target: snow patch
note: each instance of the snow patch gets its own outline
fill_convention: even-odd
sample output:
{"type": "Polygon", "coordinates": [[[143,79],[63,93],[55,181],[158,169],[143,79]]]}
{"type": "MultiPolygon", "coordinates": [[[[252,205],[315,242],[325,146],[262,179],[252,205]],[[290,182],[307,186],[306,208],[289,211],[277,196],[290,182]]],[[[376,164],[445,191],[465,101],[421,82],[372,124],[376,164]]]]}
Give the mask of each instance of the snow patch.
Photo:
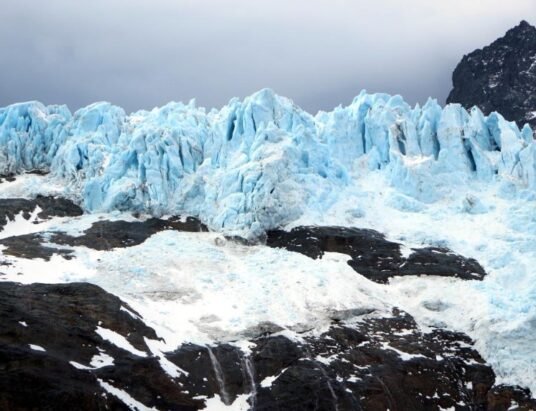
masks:
{"type": "Polygon", "coordinates": [[[238,395],[234,402],[228,405],[225,404],[217,394],[214,397],[210,398],[205,401],[205,408],[202,410],[209,411],[226,411],[230,410],[237,411],[246,411],[250,409],[250,405],[247,401],[249,397],[247,394],[238,395]]]}
{"type": "Polygon", "coordinates": [[[133,354],[137,356],[143,357],[147,357],[147,353],[143,351],[137,349],[124,337],[118,333],[112,330],[97,326],[95,332],[105,340],[110,342],[119,348],[128,351],[133,354]]]}
{"type": "Polygon", "coordinates": [[[123,390],[119,389],[108,383],[98,378],[98,381],[102,388],[109,393],[117,398],[130,408],[131,410],[136,411],[145,411],[158,410],[154,407],[149,408],[140,402],[136,400],[123,390]]]}

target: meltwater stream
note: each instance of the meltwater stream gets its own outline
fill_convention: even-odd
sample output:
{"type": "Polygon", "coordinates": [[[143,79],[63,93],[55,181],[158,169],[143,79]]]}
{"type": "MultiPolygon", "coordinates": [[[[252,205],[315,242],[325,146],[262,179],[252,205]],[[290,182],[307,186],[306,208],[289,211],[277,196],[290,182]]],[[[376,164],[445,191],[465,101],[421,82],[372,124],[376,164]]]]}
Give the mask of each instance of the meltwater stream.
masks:
{"type": "Polygon", "coordinates": [[[225,405],[229,405],[233,402],[231,402],[229,394],[226,389],[225,379],[221,365],[218,360],[216,356],[212,350],[208,345],[206,350],[208,351],[214,373],[219,386],[221,398],[225,405]]]}

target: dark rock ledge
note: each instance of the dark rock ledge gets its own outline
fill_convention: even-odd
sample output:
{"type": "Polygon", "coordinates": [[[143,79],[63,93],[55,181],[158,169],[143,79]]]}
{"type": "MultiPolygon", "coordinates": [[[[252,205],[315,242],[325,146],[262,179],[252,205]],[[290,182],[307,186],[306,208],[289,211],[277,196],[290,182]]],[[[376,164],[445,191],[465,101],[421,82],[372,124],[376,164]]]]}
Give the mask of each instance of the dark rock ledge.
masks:
{"type": "MultiPolygon", "coordinates": [[[[355,271],[373,281],[386,284],[393,276],[430,275],[460,278],[466,280],[482,280],[486,274],[484,270],[476,260],[457,255],[448,249],[439,247],[412,248],[410,256],[405,257],[401,251],[401,245],[385,239],[384,235],[374,230],[331,226],[304,226],[295,228],[290,231],[273,230],[266,233],[266,245],[270,247],[282,248],[303,254],[314,259],[321,258],[325,252],[334,252],[346,254],[350,257],[349,264],[355,271]]],[[[154,234],[166,230],[193,232],[208,231],[207,227],[194,217],[188,217],[183,221],[179,216],[167,220],[152,218],[142,221],[99,221],[94,224],[80,236],[72,236],[59,232],[43,232],[10,237],[0,240],[0,244],[5,246],[3,254],[26,258],[41,258],[47,260],[54,254],[62,255],[67,259],[72,254],[72,250],[60,246],[83,246],[98,250],[107,250],[138,245],[154,234]]],[[[41,209],[38,217],[41,221],[55,216],[66,217],[82,215],[82,209],[67,199],[39,196],[34,200],[18,199],[0,199],[0,230],[7,221],[22,213],[27,220],[38,205],[41,209]]],[[[245,240],[237,238],[229,238],[247,244],[245,240]]]]}
{"type": "Polygon", "coordinates": [[[351,257],[348,263],[355,271],[373,281],[380,283],[387,283],[390,278],[397,276],[420,275],[431,275],[449,277],[454,277],[466,280],[482,280],[486,274],[484,270],[476,260],[457,255],[447,248],[432,247],[420,248],[414,248],[408,258],[402,255],[400,244],[386,240],[384,235],[374,230],[331,226],[325,227],[306,226],[294,228],[290,231],[276,230],[267,232],[267,245],[271,247],[284,248],[290,251],[298,252],[314,259],[321,258],[325,252],[334,252],[346,254],[351,257]]]}
{"type": "Polygon", "coordinates": [[[102,220],[95,223],[80,236],[73,236],[60,232],[44,232],[27,234],[0,239],[0,244],[6,247],[3,251],[3,255],[8,255],[25,258],[41,258],[48,261],[55,254],[61,255],[66,258],[71,258],[72,250],[61,246],[82,246],[101,251],[134,246],[142,243],[151,236],[161,231],[168,230],[174,230],[188,232],[197,232],[208,231],[207,227],[195,218],[188,217],[184,220],[177,217],[166,220],[155,218],[151,218],[144,221],[125,221],[121,220],[115,221],[102,220]]]}
{"type": "Polygon", "coordinates": [[[230,405],[240,394],[246,394],[252,410],[437,410],[444,409],[505,411],[509,409],[535,410],[536,403],[528,391],[515,387],[494,385],[495,375],[473,348],[471,340],[465,335],[444,330],[422,334],[411,316],[395,309],[389,317],[335,315],[331,329],[319,336],[303,335],[301,343],[277,334],[264,334],[252,339],[253,347],[247,355],[231,344],[220,344],[210,347],[187,344],[170,353],[153,355],[145,341],[159,339],[153,329],[146,326],[139,315],[118,298],[93,285],[82,283],[55,285],[34,284],[26,285],[4,282],[0,286],[0,410],[124,410],[128,407],[103,388],[102,382],[123,391],[139,403],[161,410],[202,410],[206,399],[218,395],[230,405]],[[97,327],[113,331],[124,337],[136,351],[119,348],[97,332],[97,327]],[[183,370],[176,379],[164,371],[157,356],[162,356],[183,370]],[[113,357],[113,364],[93,368],[91,361],[98,354],[113,357]]]}
{"type": "Polygon", "coordinates": [[[21,214],[27,221],[38,206],[41,210],[37,215],[38,221],[46,220],[55,217],[75,217],[83,214],[82,209],[71,201],[63,198],[47,196],[38,196],[34,199],[24,199],[20,198],[4,199],[0,199],[0,230],[7,224],[8,220],[13,220],[17,215],[21,214]]]}

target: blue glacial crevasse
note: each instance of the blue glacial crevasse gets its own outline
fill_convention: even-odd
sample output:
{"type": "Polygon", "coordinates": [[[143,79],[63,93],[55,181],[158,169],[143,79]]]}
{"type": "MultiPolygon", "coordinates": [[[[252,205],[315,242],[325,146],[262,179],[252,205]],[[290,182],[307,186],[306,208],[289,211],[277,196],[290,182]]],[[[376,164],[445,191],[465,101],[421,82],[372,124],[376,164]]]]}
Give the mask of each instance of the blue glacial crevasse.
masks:
{"type": "Polygon", "coordinates": [[[528,126],[521,130],[495,113],[486,117],[477,108],[467,111],[454,103],[443,108],[432,98],[423,106],[410,107],[400,96],[361,93],[350,105],[312,116],[266,88],[241,101],[234,99],[220,110],[205,111],[194,104],[170,103],[162,107],[127,115],[122,109],[107,103],[96,103],[71,114],[65,106],[46,106],[36,102],[17,104],[0,109],[0,174],[20,173],[35,169],[50,171],[52,178],[60,179],[65,185],[82,193],[80,201],[87,211],[129,210],[147,212],[157,215],[185,213],[198,216],[212,228],[227,231],[247,229],[255,233],[292,222],[308,209],[322,210],[335,201],[339,192],[375,170],[385,173],[393,187],[421,202],[430,203],[442,198],[443,189],[471,181],[514,184],[518,191],[536,192],[536,143],[528,126]]]}

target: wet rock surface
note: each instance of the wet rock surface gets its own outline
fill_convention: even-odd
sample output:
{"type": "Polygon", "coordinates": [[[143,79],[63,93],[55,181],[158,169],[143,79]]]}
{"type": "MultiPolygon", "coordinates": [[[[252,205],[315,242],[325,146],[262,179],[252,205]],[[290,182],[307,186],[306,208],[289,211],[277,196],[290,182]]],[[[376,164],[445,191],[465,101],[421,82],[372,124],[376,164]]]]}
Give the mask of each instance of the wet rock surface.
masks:
{"type": "Polygon", "coordinates": [[[478,49],[463,57],[455,69],[452,77],[453,81],[453,88],[447,99],[447,103],[460,103],[468,109],[476,105],[486,114],[496,111],[503,115],[507,120],[516,121],[520,127],[528,122],[534,130],[536,126],[536,28],[523,20],[519,25],[511,29],[502,37],[482,49],[478,49]]]}
{"type": "Polygon", "coordinates": [[[96,222],[80,236],[72,236],[62,232],[45,232],[28,234],[0,239],[0,245],[5,246],[2,254],[25,258],[40,258],[48,260],[55,254],[69,258],[73,251],[64,246],[83,246],[100,251],[134,246],[142,243],[151,236],[161,231],[168,230],[173,230],[189,232],[198,232],[207,231],[206,227],[197,219],[189,217],[185,219],[173,218],[166,220],[153,218],[143,221],[111,221],[105,220],[96,222]]]}
{"type": "Polygon", "coordinates": [[[397,276],[420,275],[430,275],[459,278],[466,280],[482,280],[486,274],[484,270],[476,260],[463,257],[456,254],[445,248],[434,247],[418,248],[412,249],[408,257],[403,256],[400,244],[385,239],[384,235],[374,230],[342,227],[324,227],[307,226],[294,228],[290,231],[276,230],[267,232],[267,245],[271,247],[284,248],[290,251],[302,253],[313,259],[321,258],[325,252],[334,252],[346,254],[352,258],[347,262],[355,271],[373,281],[380,283],[387,283],[390,278],[397,276]]]}
{"type": "Polygon", "coordinates": [[[504,411],[517,404],[519,410],[535,410],[536,404],[527,391],[516,387],[494,386],[495,375],[473,348],[470,339],[464,335],[443,330],[422,333],[411,316],[395,309],[390,315],[382,317],[367,315],[349,318],[347,322],[335,322],[326,332],[317,336],[303,335],[298,342],[277,334],[264,335],[251,339],[248,353],[231,344],[220,344],[210,347],[187,344],[170,353],[151,352],[148,342],[158,340],[157,336],[127,304],[96,286],[83,283],[56,285],[33,284],[27,285],[4,282],[0,284],[0,406],[1,410],[64,409],[90,410],[103,409],[120,410],[129,408],[104,387],[114,387],[145,406],[163,410],[204,410],[206,399],[218,395],[226,404],[233,404],[239,395],[246,395],[249,408],[259,410],[437,410],[443,409],[504,411]],[[102,335],[101,329],[115,332],[131,345],[126,350],[102,335]],[[95,356],[109,356],[107,361],[95,362],[95,356]],[[166,372],[174,365],[178,367],[175,376],[166,372]],[[161,364],[162,358],[170,362],[164,368],[161,364]]]}

